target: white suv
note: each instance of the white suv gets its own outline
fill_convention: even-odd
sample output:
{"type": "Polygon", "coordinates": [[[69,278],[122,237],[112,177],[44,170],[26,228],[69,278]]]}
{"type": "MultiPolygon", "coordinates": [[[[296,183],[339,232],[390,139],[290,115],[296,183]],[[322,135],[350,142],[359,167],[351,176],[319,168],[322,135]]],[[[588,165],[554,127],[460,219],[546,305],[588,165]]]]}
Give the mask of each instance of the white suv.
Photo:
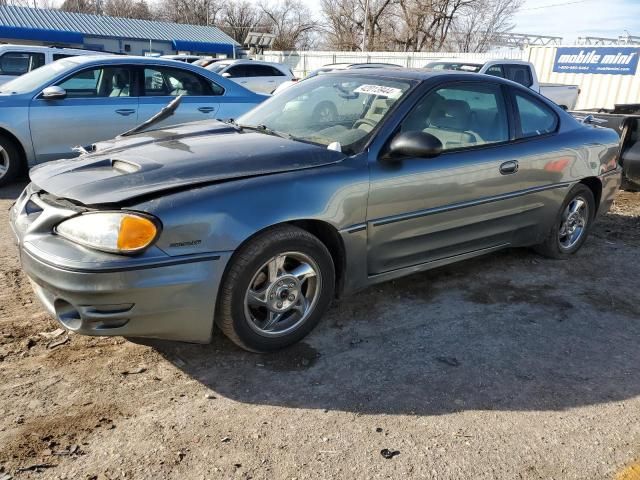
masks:
{"type": "Polygon", "coordinates": [[[278,86],[284,82],[292,80],[294,76],[291,70],[288,66],[282,64],[244,59],[238,60],[227,60],[214,63],[205,68],[238,83],[247,88],[256,92],[269,94],[273,93],[278,86]]]}
{"type": "Polygon", "coordinates": [[[74,56],[85,55],[94,55],[102,53],[88,50],[30,45],[16,45],[6,44],[0,46],[0,85],[42,66],[60,59],[74,56]]]}

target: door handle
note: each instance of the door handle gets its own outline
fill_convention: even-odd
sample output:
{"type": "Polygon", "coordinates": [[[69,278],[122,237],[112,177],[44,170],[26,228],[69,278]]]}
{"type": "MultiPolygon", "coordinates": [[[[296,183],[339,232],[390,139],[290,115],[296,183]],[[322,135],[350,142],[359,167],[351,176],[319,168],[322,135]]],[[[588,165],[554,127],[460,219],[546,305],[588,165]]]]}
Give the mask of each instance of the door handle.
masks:
{"type": "Polygon", "coordinates": [[[214,111],[216,109],[213,107],[199,107],[198,110],[199,111],[202,113],[210,113],[214,111]]]}
{"type": "Polygon", "coordinates": [[[242,81],[239,83],[244,84],[248,83],[246,82],[248,81],[242,81]]]}
{"type": "Polygon", "coordinates": [[[519,164],[517,160],[513,160],[502,163],[501,166],[500,164],[499,170],[502,175],[506,175],[515,173],[517,172],[519,168],[519,164]]]}
{"type": "Polygon", "coordinates": [[[137,111],[134,109],[120,109],[116,110],[116,113],[123,116],[128,116],[135,113],[137,111]]]}

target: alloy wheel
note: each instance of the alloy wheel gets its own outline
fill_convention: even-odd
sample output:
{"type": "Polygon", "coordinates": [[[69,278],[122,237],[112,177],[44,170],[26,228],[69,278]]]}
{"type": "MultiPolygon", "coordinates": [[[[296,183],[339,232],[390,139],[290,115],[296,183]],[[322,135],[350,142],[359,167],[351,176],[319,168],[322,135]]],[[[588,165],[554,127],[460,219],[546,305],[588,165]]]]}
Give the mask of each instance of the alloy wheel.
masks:
{"type": "Polygon", "coordinates": [[[245,318],[251,328],[257,333],[264,336],[273,337],[286,335],[300,326],[308,319],[315,307],[321,292],[322,280],[320,269],[312,258],[302,252],[287,252],[275,256],[263,264],[253,276],[245,295],[244,306],[245,318]]]}
{"type": "Polygon", "coordinates": [[[0,147],[0,179],[6,175],[9,170],[10,164],[10,160],[8,152],[1,146],[0,147]]]}
{"type": "Polygon", "coordinates": [[[589,218],[589,206],[587,201],[581,196],[576,196],[567,206],[563,213],[560,228],[558,232],[558,240],[561,249],[566,251],[574,247],[581,239],[584,236],[589,218]]]}

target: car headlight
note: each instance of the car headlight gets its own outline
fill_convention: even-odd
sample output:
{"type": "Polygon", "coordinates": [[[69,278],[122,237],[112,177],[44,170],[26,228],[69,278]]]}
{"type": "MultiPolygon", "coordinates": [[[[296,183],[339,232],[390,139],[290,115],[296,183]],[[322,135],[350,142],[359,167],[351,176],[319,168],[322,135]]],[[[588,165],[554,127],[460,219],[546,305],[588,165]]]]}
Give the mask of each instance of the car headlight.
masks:
{"type": "Polygon", "coordinates": [[[55,230],[57,234],[71,241],[88,247],[107,252],[128,254],[139,253],[152,244],[157,238],[160,232],[160,224],[158,220],[148,215],[132,212],[90,212],[73,217],[58,224],[55,230]]]}

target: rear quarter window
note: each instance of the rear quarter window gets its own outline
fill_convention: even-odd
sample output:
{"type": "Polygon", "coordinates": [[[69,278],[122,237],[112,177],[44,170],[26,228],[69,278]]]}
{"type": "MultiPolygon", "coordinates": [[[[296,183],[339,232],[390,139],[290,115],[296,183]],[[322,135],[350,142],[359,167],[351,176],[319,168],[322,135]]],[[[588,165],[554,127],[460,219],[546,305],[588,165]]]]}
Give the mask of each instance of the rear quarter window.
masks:
{"type": "Polygon", "coordinates": [[[552,109],[531,97],[519,93],[515,93],[515,97],[521,132],[520,137],[531,137],[548,134],[555,132],[558,126],[558,117],[552,109]]]}

